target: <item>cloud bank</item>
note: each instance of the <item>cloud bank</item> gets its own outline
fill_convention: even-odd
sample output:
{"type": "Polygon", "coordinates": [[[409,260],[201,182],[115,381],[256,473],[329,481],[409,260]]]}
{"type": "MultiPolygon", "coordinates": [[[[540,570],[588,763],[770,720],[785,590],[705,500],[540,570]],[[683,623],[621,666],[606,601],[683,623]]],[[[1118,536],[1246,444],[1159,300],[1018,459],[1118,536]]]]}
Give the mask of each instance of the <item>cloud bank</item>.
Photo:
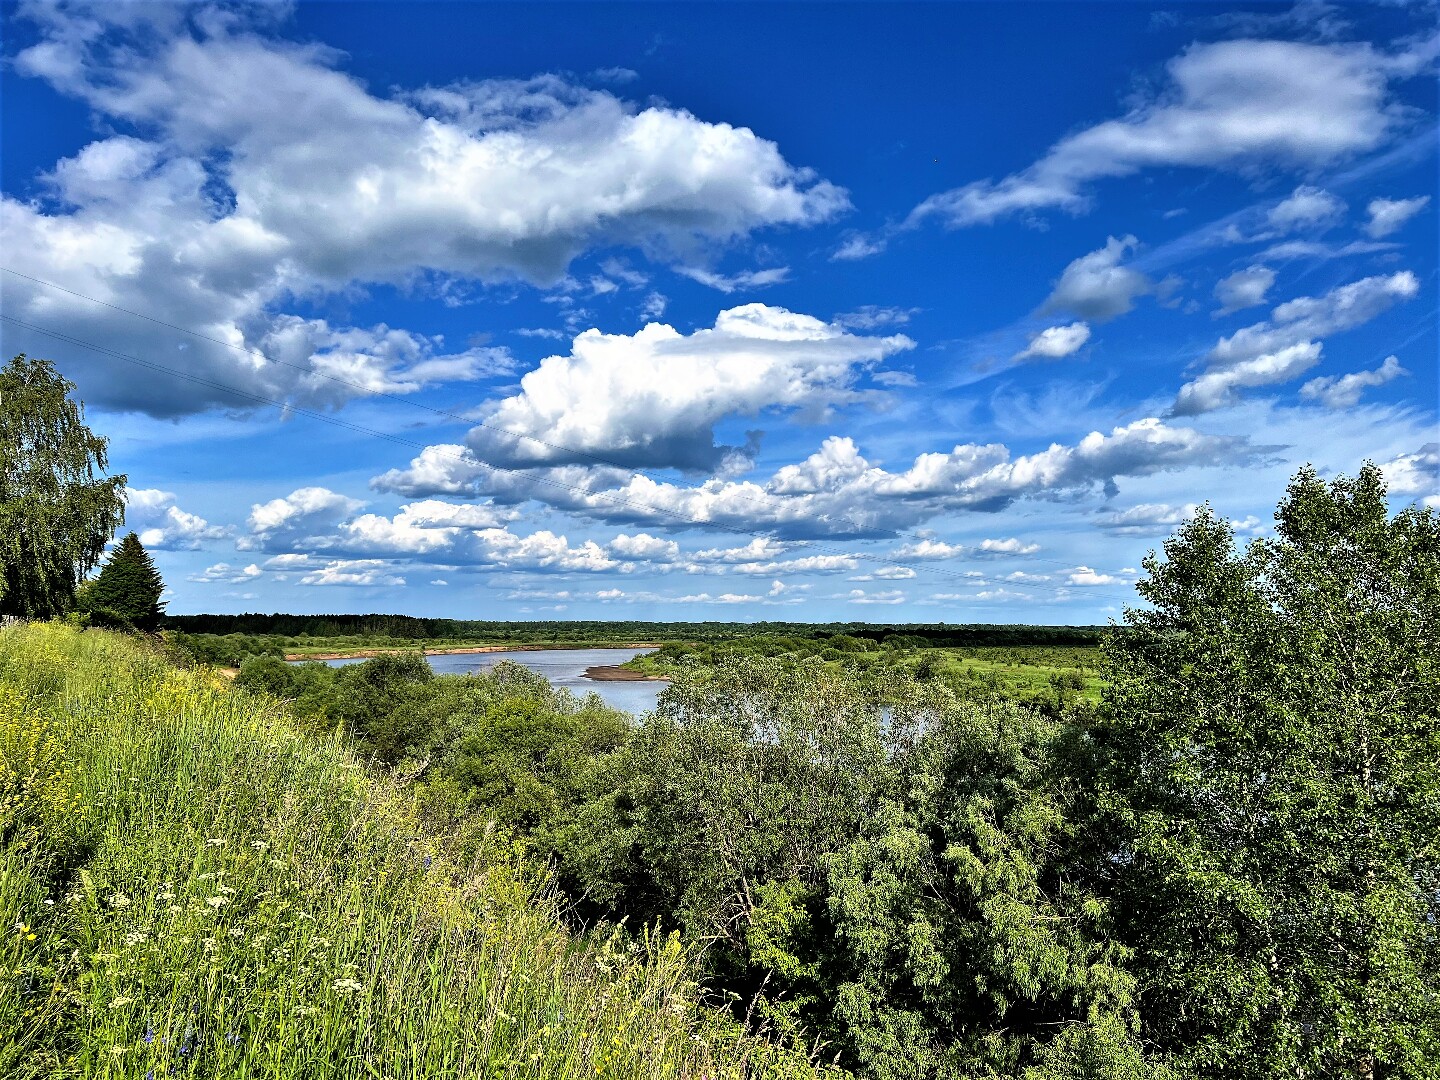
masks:
{"type": "MultiPolygon", "coordinates": [[[[844,191],[785,160],[776,145],[742,127],[704,121],[681,109],[636,104],[550,75],[375,94],[340,69],[337,52],[264,36],[265,12],[100,4],[27,6],[42,41],[16,54],[15,69],[87,104],[104,125],[140,133],[104,136],[58,164],[48,178],[45,200],[0,200],[0,237],[9,251],[26,251],[29,275],[196,331],[223,344],[192,338],[8,275],[3,298],[9,313],[265,396],[325,407],[369,391],[407,392],[439,382],[482,378],[511,369],[503,349],[453,349],[443,340],[384,325],[341,326],[286,310],[291,302],[382,284],[443,290],[464,281],[555,284],[577,254],[600,245],[633,245],[664,259],[687,259],[770,226],[807,226],[831,219],[849,206],[844,191]]],[[[113,361],[86,370],[95,403],[162,416],[250,404],[216,388],[179,380],[138,380],[113,361]]]]}

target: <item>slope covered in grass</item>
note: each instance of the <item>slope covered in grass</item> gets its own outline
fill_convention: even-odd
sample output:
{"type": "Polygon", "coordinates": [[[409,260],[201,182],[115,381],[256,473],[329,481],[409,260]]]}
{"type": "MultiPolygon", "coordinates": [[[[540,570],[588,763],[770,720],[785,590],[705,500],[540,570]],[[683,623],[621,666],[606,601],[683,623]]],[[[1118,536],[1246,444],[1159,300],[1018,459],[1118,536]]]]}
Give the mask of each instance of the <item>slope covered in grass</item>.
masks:
{"type": "Polygon", "coordinates": [[[795,1078],[816,1075],[804,1059],[743,1035],[732,1023],[699,1007],[686,956],[673,938],[626,946],[617,938],[580,942],[563,930],[552,902],[507,843],[482,831],[442,836],[427,823],[401,784],[371,775],[343,746],[298,732],[281,705],[236,691],[207,671],[181,671],[120,636],[39,624],[0,631],[0,1075],[10,1077],[568,1077],[795,1078]]]}

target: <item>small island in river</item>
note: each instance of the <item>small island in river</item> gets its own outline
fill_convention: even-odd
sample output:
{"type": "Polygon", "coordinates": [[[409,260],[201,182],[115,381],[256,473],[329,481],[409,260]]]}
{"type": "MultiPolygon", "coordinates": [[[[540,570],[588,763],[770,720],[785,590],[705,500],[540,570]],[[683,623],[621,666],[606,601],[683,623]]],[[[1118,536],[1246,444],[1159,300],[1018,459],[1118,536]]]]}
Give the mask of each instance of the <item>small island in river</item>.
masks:
{"type": "Polygon", "coordinates": [[[650,675],[617,665],[597,665],[585,668],[583,677],[597,681],[670,681],[660,676],[650,675]]]}

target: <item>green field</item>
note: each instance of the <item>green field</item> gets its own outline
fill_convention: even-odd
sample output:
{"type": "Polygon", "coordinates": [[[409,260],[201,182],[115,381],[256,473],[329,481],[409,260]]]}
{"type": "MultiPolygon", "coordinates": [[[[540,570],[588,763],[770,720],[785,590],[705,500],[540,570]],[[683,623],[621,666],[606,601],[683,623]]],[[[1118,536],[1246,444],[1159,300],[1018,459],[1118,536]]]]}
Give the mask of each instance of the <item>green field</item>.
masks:
{"type": "Polygon", "coordinates": [[[634,658],[624,666],[648,675],[671,676],[685,669],[707,669],[726,660],[739,657],[779,657],[829,664],[857,674],[883,678],[886,672],[944,682],[965,697],[1002,696],[1034,701],[1059,694],[1072,694],[1093,705],[1098,704],[1103,683],[1101,650],[1092,647],[1006,646],[960,648],[921,648],[880,645],[848,637],[826,638],[763,638],[715,643],[671,643],[654,652],[634,658]]]}

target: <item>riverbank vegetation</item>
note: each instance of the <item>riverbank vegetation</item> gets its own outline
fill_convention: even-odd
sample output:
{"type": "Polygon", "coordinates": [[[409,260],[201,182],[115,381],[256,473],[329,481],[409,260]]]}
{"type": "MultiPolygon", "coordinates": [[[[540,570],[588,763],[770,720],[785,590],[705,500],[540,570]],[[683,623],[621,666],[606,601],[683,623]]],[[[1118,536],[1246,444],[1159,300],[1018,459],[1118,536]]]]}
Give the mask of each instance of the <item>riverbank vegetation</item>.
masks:
{"type": "Polygon", "coordinates": [[[1032,645],[980,646],[958,648],[930,645],[900,634],[878,639],[839,634],[828,637],[802,636],[763,636],[711,643],[670,643],[627,661],[623,667],[647,676],[673,679],[682,674],[692,677],[710,677],[741,662],[760,658],[818,663],[868,679],[908,678],[947,685],[964,699],[988,696],[1013,699],[1059,714],[1080,704],[1098,705],[1103,682],[1104,656],[1100,648],[1032,645]]]}
{"type": "Polygon", "coordinates": [[[388,615],[328,615],[306,616],[246,614],[230,615],[166,616],[161,625],[174,640],[198,658],[220,666],[237,667],[249,656],[268,655],[300,659],[325,656],[367,656],[377,652],[416,649],[438,651],[480,646],[502,648],[594,648],[673,644],[700,651],[708,644],[730,650],[757,641],[762,656],[767,642],[790,640],[814,641],[853,651],[877,647],[974,649],[978,648],[1061,649],[1098,647],[1104,628],[1077,626],[978,625],[926,625],[682,622],[491,622],[476,620],[425,619],[388,615]]]}
{"type": "Polygon", "coordinates": [[[1277,515],[1277,536],[1237,551],[1228,525],[1204,509],[1147,562],[1140,609],[1101,648],[929,647],[891,635],[752,634],[738,641],[668,645],[637,665],[675,679],[654,713],[633,724],[508,665],[480,678],[434,677],[417,653],[339,670],[254,659],[238,681],[288,697],[319,726],[339,725],[384,765],[414,773],[417,798],[449,821],[489,820],[550,869],[572,923],[672,928],[701,952],[703,980],[735,1016],[793,1047],[820,1043],[846,1067],[875,1080],[979,1076],[1126,1077],[1430,1076],[1440,1056],[1440,851],[1440,748],[1436,624],[1440,609],[1440,521],[1417,509],[1389,518],[1377,472],[1328,484],[1302,473],[1277,515]]]}

